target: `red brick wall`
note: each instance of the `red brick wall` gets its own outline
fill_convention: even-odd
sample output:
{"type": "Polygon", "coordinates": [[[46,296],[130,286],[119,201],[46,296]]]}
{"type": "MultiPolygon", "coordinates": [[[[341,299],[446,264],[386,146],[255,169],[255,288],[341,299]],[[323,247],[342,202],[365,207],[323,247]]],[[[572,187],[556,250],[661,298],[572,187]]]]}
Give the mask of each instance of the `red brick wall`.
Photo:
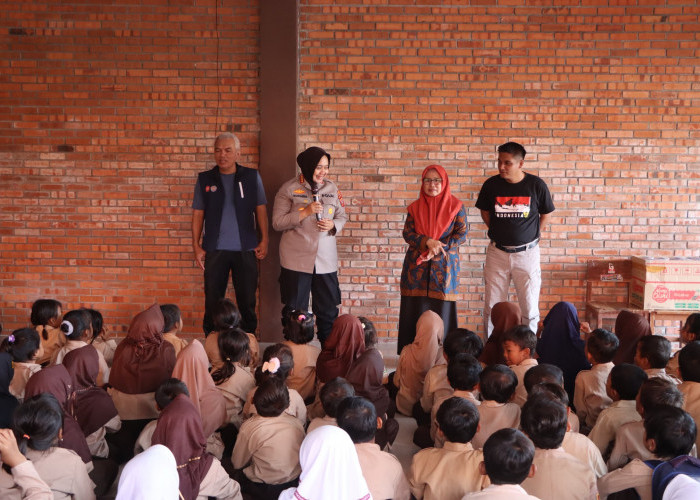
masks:
{"type": "Polygon", "coordinates": [[[206,1],[173,1],[109,2],[94,0],[66,2],[36,0],[31,2],[0,1],[0,235],[0,316],[7,330],[27,323],[32,301],[42,296],[61,299],[65,309],[88,304],[102,310],[111,329],[124,333],[132,314],[153,301],[178,303],[185,313],[188,331],[199,331],[203,301],[201,272],[193,266],[190,235],[191,199],[197,172],[213,164],[212,141],[218,132],[229,129],[238,133],[243,143],[243,162],[258,166],[258,13],[256,0],[206,1]]]}
{"type": "Polygon", "coordinates": [[[583,306],[583,273],[587,258],[634,255],[687,256],[700,254],[698,219],[700,88],[699,61],[700,8],[693,2],[672,2],[657,9],[649,2],[559,2],[562,7],[534,6],[528,1],[488,2],[390,0],[370,2],[301,0],[300,145],[320,144],[334,155],[332,169],[348,203],[351,220],[339,241],[343,268],[340,273],[346,311],[376,318],[381,331],[394,336],[399,300],[397,288],[405,246],[400,235],[408,203],[417,197],[419,173],[430,163],[440,163],[450,171],[452,190],[469,208],[470,234],[462,253],[462,299],[459,305],[460,321],[481,330],[485,229],[473,204],[482,182],[495,172],[495,146],[507,140],[521,141],[529,151],[525,169],[546,179],[558,208],[543,243],[543,312],[561,299],[583,306]]]}

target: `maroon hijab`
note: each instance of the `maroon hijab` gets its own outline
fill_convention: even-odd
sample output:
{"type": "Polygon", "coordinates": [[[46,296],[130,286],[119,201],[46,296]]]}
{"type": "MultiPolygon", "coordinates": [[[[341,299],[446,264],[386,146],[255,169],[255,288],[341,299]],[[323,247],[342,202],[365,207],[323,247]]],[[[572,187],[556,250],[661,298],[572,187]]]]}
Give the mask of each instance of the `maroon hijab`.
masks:
{"type": "Polygon", "coordinates": [[[506,364],[503,353],[502,340],[504,333],[510,329],[521,324],[521,311],[520,307],[517,303],[507,302],[501,302],[494,305],[491,311],[491,319],[493,326],[493,330],[485,345],[479,360],[487,366],[495,364],[506,364]]]}
{"type": "Polygon", "coordinates": [[[48,393],[54,396],[64,410],[63,429],[63,439],[58,443],[60,447],[75,451],[85,463],[92,462],[92,457],[84,435],[79,425],[70,413],[74,403],[74,397],[71,378],[64,365],[60,364],[47,367],[33,374],[28,381],[25,390],[25,400],[41,393],[48,393]]]}
{"type": "Polygon", "coordinates": [[[647,319],[640,315],[627,310],[622,310],[618,315],[615,322],[614,331],[619,340],[619,347],[613,360],[614,365],[622,363],[633,363],[636,351],[636,346],[639,339],[644,336],[652,334],[650,325],[647,319]]]}
{"type": "Polygon", "coordinates": [[[377,416],[382,417],[387,411],[390,399],[389,394],[383,383],[384,362],[379,350],[372,348],[365,351],[352,365],[345,379],[354,387],[356,396],[364,397],[372,402],[376,408],[377,416]]]}
{"type": "Polygon", "coordinates": [[[359,319],[349,314],[345,314],[338,317],[334,323],[330,334],[317,360],[316,371],[319,381],[326,383],[336,377],[346,377],[352,363],[365,351],[364,340],[364,331],[359,319]]]}
{"type": "Polygon", "coordinates": [[[122,392],[130,394],[140,394],[154,392],[162,382],[170,378],[175,364],[175,351],[173,345],[163,339],[164,318],[158,304],[154,304],[146,310],[136,315],[132,321],[127,336],[116,348],[109,382],[113,387],[122,392]]]}
{"type": "Polygon", "coordinates": [[[91,344],[67,353],[62,363],[71,377],[75,393],[75,403],[72,412],[86,437],[98,430],[117,415],[117,410],[110,396],[102,389],[96,386],[96,382],[99,370],[99,358],[96,348],[91,344]]]}
{"type": "Polygon", "coordinates": [[[206,439],[202,427],[202,421],[198,412],[188,396],[184,394],[180,394],[173,399],[162,412],[158,420],[152,439],[152,445],[161,444],[170,449],[174,456],[177,464],[180,481],[179,489],[186,500],[195,500],[198,495],[201,483],[213,463],[213,456],[206,452],[206,439]]]}

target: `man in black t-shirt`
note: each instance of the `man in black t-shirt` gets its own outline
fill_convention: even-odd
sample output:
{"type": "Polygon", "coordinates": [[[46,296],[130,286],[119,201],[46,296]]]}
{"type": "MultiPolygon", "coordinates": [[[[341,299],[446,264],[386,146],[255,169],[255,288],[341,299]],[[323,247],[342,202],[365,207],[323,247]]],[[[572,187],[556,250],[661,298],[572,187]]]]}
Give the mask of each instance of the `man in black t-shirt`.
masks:
{"type": "Polygon", "coordinates": [[[508,142],[498,147],[498,175],[489,178],[482,186],[476,204],[488,229],[488,236],[491,241],[487,250],[484,269],[485,291],[484,324],[486,333],[490,337],[493,327],[490,316],[491,308],[498,302],[507,301],[511,278],[515,287],[522,314],[521,323],[536,333],[539,320],[539,297],[541,282],[539,238],[554,207],[547,185],[538,177],[522,171],[526,152],[523,146],[514,142],[508,142]]]}

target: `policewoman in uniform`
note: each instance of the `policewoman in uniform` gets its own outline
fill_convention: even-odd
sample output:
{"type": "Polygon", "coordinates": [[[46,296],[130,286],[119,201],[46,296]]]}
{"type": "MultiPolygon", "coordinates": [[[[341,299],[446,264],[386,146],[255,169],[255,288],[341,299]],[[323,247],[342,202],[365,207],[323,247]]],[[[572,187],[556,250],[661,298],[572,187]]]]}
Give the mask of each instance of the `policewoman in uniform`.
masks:
{"type": "Polygon", "coordinates": [[[312,297],[312,307],[317,319],[317,335],[322,344],[330,334],[331,327],[338,314],[338,306],[341,300],[337,274],[338,266],[336,236],[342,229],[347,219],[341,196],[336,185],[327,178],[331,159],[330,154],[318,147],[310,147],[296,157],[301,174],[282,185],[275,197],[272,219],[273,228],[282,233],[279,252],[281,269],[279,281],[283,305],[282,314],[283,321],[290,310],[308,310],[310,293],[312,297]]]}

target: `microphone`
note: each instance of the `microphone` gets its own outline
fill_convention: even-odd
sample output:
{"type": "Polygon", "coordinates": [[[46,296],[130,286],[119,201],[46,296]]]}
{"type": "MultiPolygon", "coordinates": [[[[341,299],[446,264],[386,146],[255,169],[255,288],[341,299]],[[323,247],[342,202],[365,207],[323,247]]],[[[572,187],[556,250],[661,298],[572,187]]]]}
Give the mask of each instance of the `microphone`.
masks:
{"type": "MultiPolygon", "coordinates": [[[[314,203],[315,202],[320,202],[318,191],[318,187],[314,186],[312,189],[312,194],[314,203]]],[[[322,217],[320,213],[316,213],[316,219],[317,221],[321,221],[322,217]]]]}

